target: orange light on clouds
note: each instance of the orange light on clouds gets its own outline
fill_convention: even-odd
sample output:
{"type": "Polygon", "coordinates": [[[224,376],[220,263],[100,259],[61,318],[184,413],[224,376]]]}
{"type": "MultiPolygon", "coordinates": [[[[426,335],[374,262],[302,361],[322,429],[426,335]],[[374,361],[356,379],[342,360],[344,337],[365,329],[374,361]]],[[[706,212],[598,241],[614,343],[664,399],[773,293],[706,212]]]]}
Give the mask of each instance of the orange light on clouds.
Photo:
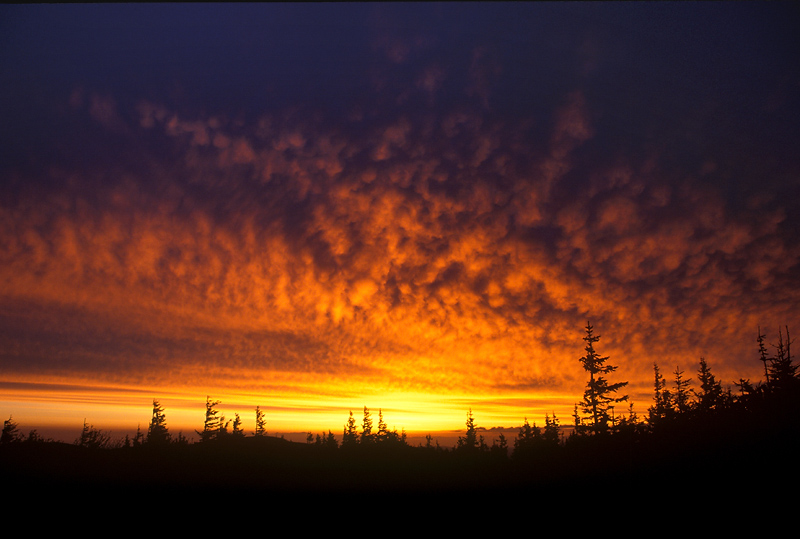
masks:
{"type": "Polygon", "coordinates": [[[171,101],[103,93],[76,83],[57,108],[69,121],[59,141],[85,135],[93,144],[85,156],[12,171],[0,204],[0,413],[13,415],[23,429],[44,425],[80,427],[84,418],[99,428],[146,429],[153,397],[163,402],[171,431],[201,429],[206,395],[219,401],[227,420],[237,412],[251,431],[256,405],[265,411],[269,432],[340,432],[350,410],[360,419],[363,406],[382,411],[390,427],[416,432],[461,429],[471,407],[480,426],[515,426],[526,418],[541,425],[547,413],[567,424],[587,382],[579,364],[588,319],[602,337],[597,349],[615,364],[640,418],[650,404],[654,361],[667,373],[679,366],[691,378],[702,355],[720,380],[759,379],[755,329],[798,325],[800,246],[789,235],[781,199],[767,194],[730,206],[735,180],[697,181],[717,173],[719,157],[705,156],[700,164],[671,151],[675,133],[657,133],[634,145],[613,129],[611,105],[592,90],[591,79],[570,80],[511,113],[491,104],[494,85],[501,82],[500,50],[486,43],[469,48],[466,72],[458,76],[434,55],[425,56],[436,41],[400,35],[376,13],[370,38],[374,63],[362,82],[369,96],[338,115],[292,106],[236,115],[224,107],[183,108],[171,101]],[[464,83],[455,100],[448,88],[464,83]]]}

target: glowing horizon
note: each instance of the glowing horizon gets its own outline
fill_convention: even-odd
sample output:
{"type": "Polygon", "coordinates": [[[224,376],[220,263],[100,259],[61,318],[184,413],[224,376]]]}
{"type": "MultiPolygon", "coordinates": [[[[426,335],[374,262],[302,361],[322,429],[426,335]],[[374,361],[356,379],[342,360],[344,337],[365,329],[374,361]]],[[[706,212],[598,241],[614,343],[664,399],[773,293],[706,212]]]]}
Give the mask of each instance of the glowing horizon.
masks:
{"type": "Polygon", "coordinates": [[[669,381],[675,367],[694,380],[700,356],[726,388],[741,378],[762,379],[756,339],[759,326],[773,344],[780,328],[800,326],[798,217],[797,82],[782,6],[586,6],[457,6],[448,14],[436,6],[49,6],[4,8],[8,44],[0,49],[4,87],[0,107],[9,119],[0,142],[0,346],[0,414],[13,416],[25,432],[48,425],[146,430],[153,398],[164,404],[171,433],[201,429],[206,395],[219,401],[227,420],[238,412],[250,432],[256,405],[265,411],[269,431],[331,431],[339,438],[348,413],[382,409],[390,428],[412,432],[460,430],[470,407],[482,428],[519,426],[525,417],[541,426],[549,413],[566,426],[587,382],[579,363],[587,320],[601,337],[596,349],[613,363],[640,418],[651,404],[654,362],[669,381]],[[715,34],[710,43],[669,32],[690,22],[697,37],[721,17],[748,39],[715,34]],[[61,36],[65,46],[54,58],[50,35],[61,36]],[[769,31],[748,24],[757,15],[769,31]],[[662,31],[640,32],[657,20],[662,31]],[[78,39],[88,27],[92,43],[78,39]]]}

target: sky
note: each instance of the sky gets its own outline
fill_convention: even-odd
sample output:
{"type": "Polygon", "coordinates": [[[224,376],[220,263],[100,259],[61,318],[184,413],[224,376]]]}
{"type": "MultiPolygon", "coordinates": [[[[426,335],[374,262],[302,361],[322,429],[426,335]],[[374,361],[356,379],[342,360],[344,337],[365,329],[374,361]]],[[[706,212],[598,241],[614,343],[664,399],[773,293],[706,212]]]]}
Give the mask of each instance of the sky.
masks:
{"type": "Polygon", "coordinates": [[[800,151],[800,65],[797,60],[800,11],[788,3],[493,3],[309,4],[20,5],[0,7],[0,415],[12,416],[22,430],[94,426],[131,432],[149,423],[153,399],[160,399],[171,431],[201,429],[207,395],[216,400],[228,420],[238,413],[250,431],[256,405],[265,412],[268,432],[340,431],[350,411],[381,410],[389,427],[415,432],[463,429],[470,408],[479,427],[543,424],[546,413],[567,424],[588,380],[580,365],[587,322],[601,338],[595,348],[609,360],[641,418],[652,401],[654,362],[670,381],[676,368],[695,380],[701,356],[726,387],[741,379],[763,379],[756,340],[760,327],[770,345],[779,342],[779,328],[800,328],[800,151]]]}

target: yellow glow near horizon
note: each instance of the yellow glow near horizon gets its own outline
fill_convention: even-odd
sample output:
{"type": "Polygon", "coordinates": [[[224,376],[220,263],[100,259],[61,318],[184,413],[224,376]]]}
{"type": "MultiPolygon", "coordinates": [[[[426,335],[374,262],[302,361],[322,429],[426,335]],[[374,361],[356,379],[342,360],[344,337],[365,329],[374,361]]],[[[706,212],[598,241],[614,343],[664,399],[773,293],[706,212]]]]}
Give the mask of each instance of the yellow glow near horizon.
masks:
{"type": "MultiPolygon", "coordinates": [[[[358,403],[349,398],[339,397],[314,399],[302,396],[267,399],[257,395],[216,394],[210,398],[221,402],[216,408],[231,422],[238,413],[245,431],[249,435],[254,431],[256,405],[264,412],[268,434],[310,432],[315,435],[331,431],[340,441],[342,429],[352,411],[360,431],[364,405],[368,408],[376,430],[380,412],[390,430],[404,431],[419,436],[434,432],[459,432],[463,430],[467,413],[471,408],[478,426],[487,428],[498,427],[512,428],[521,424],[525,417],[540,425],[544,425],[544,414],[556,414],[564,425],[573,402],[570,396],[549,395],[541,397],[541,405],[524,406],[532,402],[529,396],[506,397],[500,404],[491,399],[449,395],[432,396],[427,394],[397,392],[365,399],[371,402],[358,403]]],[[[25,433],[34,429],[45,434],[54,429],[60,432],[73,430],[76,438],[84,421],[98,429],[112,431],[118,436],[135,435],[137,428],[146,433],[152,410],[152,397],[133,391],[100,390],[95,388],[49,389],[39,388],[34,392],[22,389],[6,391],[6,397],[0,401],[0,409],[10,410],[14,420],[25,433]]],[[[164,408],[170,432],[192,438],[196,430],[202,430],[205,408],[205,396],[199,393],[164,392],[164,396],[155,397],[164,408]]]]}

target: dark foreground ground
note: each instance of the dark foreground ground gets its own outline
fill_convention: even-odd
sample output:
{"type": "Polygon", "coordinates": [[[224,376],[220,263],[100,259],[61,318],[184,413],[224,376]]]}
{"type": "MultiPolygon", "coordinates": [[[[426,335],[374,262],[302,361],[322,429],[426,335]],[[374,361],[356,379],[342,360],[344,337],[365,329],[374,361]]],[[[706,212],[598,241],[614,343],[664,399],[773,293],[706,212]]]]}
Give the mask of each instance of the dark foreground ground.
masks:
{"type": "Polygon", "coordinates": [[[57,442],[15,443],[0,446],[0,468],[3,490],[12,500],[39,503],[123,504],[125,499],[167,506],[174,500],[197,502],[196,509],[234,499],[269,500],[270,507],[313,507],[347,505],[357,512],[360,504],[384,504],[396,508],[398,503],[432,511],[445,500],[450,507],[460,506],[463,518],[492,506],[497,513],[513,507],[561,507],[560,516],[584,516],[605,506],[614,511],[656,510],[666,504],[696,511],[708,503],[733,511],[737,507],[760,508],[764,500],[796,502],[800,448],[798,432],[777,432],[772,430],[754,435],[699,436],[689,431],[570,444],[555,451],[520,459],[489,452],[468,453],[412,447],[333,449],[272,438],[244,438],[233,443],[174,444],[161,448],[147,446],[94,450],[57,442]]]}

